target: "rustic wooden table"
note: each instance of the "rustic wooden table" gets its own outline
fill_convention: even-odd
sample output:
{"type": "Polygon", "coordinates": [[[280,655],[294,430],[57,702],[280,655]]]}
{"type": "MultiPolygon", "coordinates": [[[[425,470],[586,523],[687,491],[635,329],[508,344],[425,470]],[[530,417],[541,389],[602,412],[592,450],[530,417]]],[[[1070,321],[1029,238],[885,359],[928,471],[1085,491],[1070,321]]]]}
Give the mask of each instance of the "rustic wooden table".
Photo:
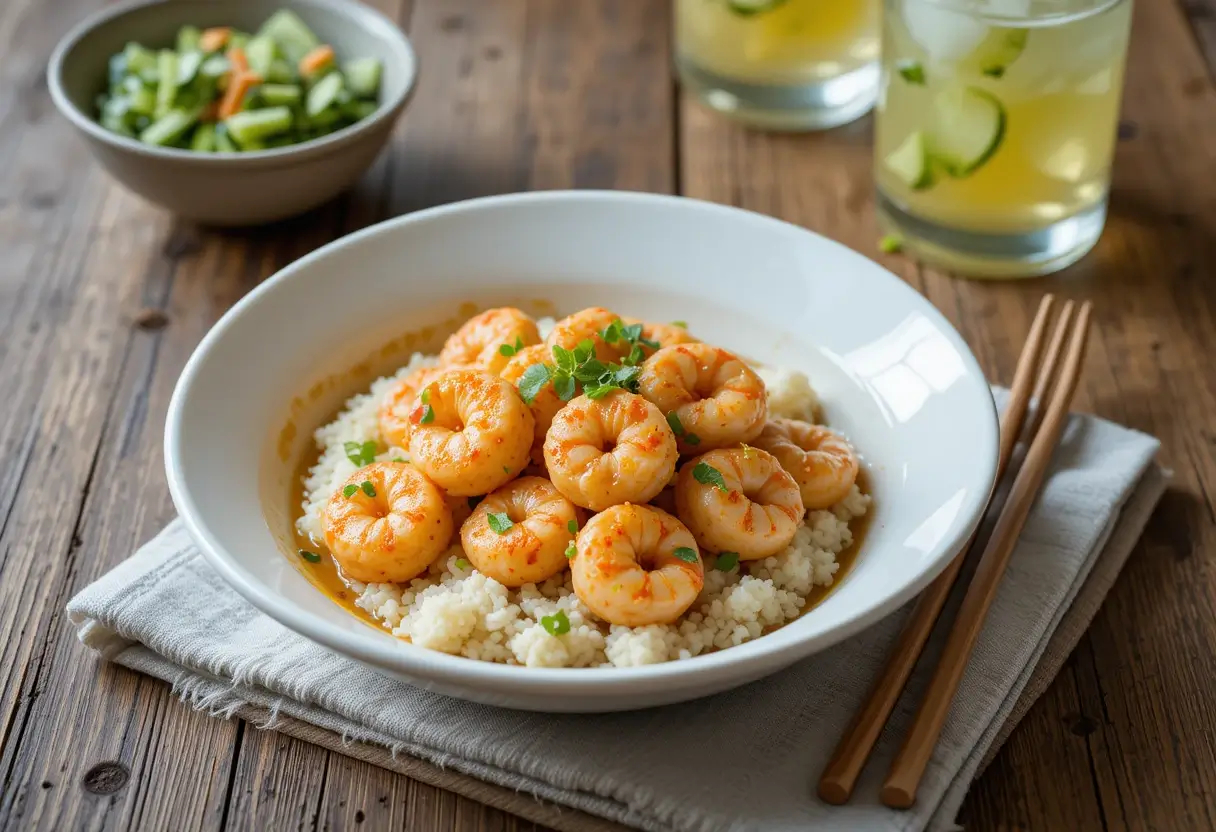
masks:
{"type": "MultiPolygon", "coordinates": [[[[176,222],[109,181],[49,103],[43,67],[56,40],[100,0],[0,2],[0,648],[2,652],[3,829],[301,828],[518,829],[533,826],[479,804],[279,734],[193,712],[159,682],[99,663],[77,642],[62,610],[69,596],[127,556],[174,515],[162,473],[161,432],[171,388],[195,343],[226,308],[272,272],[324,242],[383,218],[466,197],[526,189],[593,187],[673,192],[743,206],[808,226],[876,257],[868,120],[819,136],[772,136],[740,130],[681,98],[669,77],[669,5],[659,0],[378,0],[413,36],[422,65],[422,84],[390,148],[349,196],[296,221],[243,233],[215,233],[176,222]]],[[[1096,302],[1096,322],[1079,407],[1159,436],[1176,480],[1113,593],[1068,665],[973,790],[962,817],[973,829],[1216,829],[1216,501],[1216,96],[1211,73],[1216,54],[1216,4],[1211,0],[1140,0],[1136,14],[1110,221],[1101,245],[1084,262],[1051,280],[992,284],[961,282],[893,256],[881,259],[942,309],[972,345],[992,379],[1007,380],[1039,295],[1046,289],[1096,302]]]]}

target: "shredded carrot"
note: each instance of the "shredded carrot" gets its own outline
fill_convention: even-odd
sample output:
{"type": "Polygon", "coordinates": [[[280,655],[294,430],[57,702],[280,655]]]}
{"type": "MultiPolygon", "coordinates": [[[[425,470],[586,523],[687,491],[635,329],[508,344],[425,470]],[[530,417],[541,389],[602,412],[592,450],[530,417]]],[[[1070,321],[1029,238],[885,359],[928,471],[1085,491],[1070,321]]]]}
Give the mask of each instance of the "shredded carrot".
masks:
{"type": "Polygon", "coordinates": [[[329,44],[323,44],[314,48],[301,58],[298,65],[299,73],[304,76],[311,76],[333,64],[335,57],[334,49],[329,44]]]}
{"type": "Polygon", "coordinates": [[[202,50],[208,52],[212,52],[217,51],[226,45],[231,35],[232,31],[231,27],[216,27],[207,29],[200,35],[199,45],[202,50]]]}
{"type": "Polygon", "coordinates": [[[220,103],[217,114],[220,119],[227,119],[239,111],[242,105],[245,96],[249,89],[262,81],[261,77],[255,73],[247,72],[237,72],[233,75],[220,103]]]}
{"type": "Polygon", "coordinates": [[[228,50],[227,55],[229,61],[233,69],[234,74],[238,75],[249,72],[249,66],[246,55],[243,48],[235,47],[228,50]]]}

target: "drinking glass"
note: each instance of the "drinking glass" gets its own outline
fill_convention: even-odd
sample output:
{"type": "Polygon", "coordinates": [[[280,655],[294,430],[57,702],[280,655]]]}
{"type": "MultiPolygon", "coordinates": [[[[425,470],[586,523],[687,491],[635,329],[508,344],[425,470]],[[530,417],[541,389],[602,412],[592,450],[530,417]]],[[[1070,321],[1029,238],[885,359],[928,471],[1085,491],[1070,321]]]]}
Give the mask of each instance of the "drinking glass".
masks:
{"type": "Polygon", "coordinates": [[[1132,10],[1132,0],[885,0],[882,75],[876,112],[875,173],[880,224],[903,239],[904,247],[926,261],[975,277],[1006,277],[1048,274],[1077,261],[1095,245],[1104,225],[1132,10]]]}
{"type": "Polygon", "coordinates": [[[880,0],[674,0],[676,70],[683,85],[711,108],[749,124],[772,129],[800,130],[829,128],[854,120],[870,110],[877,95],[880,0]]]}

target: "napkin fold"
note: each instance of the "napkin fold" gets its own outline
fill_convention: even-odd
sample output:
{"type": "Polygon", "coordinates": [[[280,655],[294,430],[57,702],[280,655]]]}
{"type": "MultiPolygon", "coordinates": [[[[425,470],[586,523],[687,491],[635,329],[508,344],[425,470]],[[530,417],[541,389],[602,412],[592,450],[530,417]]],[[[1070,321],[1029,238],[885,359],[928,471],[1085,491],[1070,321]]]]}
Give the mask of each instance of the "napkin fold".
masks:
{"type": "Polygon", "coordinates": [[[1169,477],[1152,462],[1159,443],[1150,437],[1092,417],[1073,416],[1012,558],[923,781],[916,807],[903,813],[879,805],[877,789],[911,717],[945,635],[939,626],[849,805],[833,808],[815,798],[815,781],[892,646],[910,606],[896,612],[865,632],[769,678],[698,701],[620,714],[584,715],[527,713],[467,703],[393,681],[298,636],[252,608],[210,569],[179,520],[69,602],[68,611],[82,641],[108,660],[165,680],[188,702],[215,715],[237,716],[415,777],[562,830],[585,832],[629,826],[647,830],[912,830],[950,828],[970,784],[1060,668],[1092,619],[1143,529],[1169,477]]]}

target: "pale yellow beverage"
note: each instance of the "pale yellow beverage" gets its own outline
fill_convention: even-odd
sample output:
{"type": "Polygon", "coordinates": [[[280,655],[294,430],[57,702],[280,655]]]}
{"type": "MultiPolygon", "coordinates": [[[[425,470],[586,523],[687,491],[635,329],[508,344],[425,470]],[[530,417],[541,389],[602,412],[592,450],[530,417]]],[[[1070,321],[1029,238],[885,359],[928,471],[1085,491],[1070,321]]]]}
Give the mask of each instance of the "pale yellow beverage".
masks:
{"type": "Polygon", "coordinates": [[[930,261],[975,276],[1036,275],[1058,270],[1084,255],[1096,242],[1103,226],[1118,119],[1132,7],[1130,0],[888,0],[884,25],[883,75],[876,119],[875,169],[881,218],[916,253],[930,261]]]}
{"type": "Polygon", "coordinates": [[[676,65],[682,82],[713,108],[744,121],[767,127],[805,129],[828,127],[854,120],[871,108],[877,90],[880,0],[674,0],[676,65]]]}

